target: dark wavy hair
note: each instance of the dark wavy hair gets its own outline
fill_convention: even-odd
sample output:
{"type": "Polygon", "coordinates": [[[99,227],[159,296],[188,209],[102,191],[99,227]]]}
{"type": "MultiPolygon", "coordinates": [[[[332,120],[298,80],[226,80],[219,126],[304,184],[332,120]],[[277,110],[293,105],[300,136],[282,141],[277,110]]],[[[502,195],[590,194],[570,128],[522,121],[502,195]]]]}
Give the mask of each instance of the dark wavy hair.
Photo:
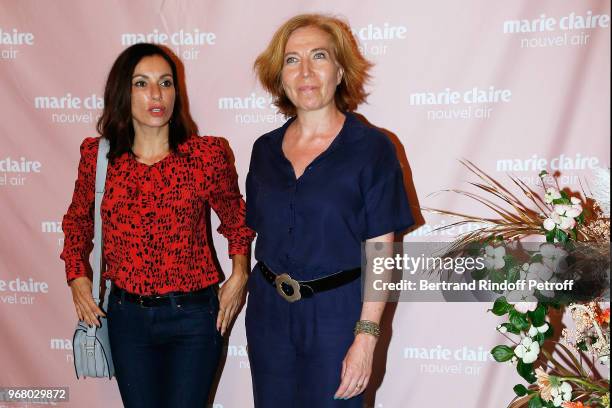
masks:
{"type": "Polygon", "coordinates": [[[129,47],[122,52],[115,61],[109,73],[104,92],[104,110],[97,124],[98,133],[109,140],[110,146],[108,157],[111,162],[126,152],[131,153],[134,140],[134,130],[131,109],[131,98],[132,78],[136,65],[145,57],[159,55],[171,66],[175,91],[175,99],[173,111],[169,125],[169,146],[172,152],[176,152],[178,145],[185,141],[190,135],[197,133],[197,127],[189,115],[184,83],[183,67],[179,59],[167,48],[148,43],[139,43],[129,47]]]}

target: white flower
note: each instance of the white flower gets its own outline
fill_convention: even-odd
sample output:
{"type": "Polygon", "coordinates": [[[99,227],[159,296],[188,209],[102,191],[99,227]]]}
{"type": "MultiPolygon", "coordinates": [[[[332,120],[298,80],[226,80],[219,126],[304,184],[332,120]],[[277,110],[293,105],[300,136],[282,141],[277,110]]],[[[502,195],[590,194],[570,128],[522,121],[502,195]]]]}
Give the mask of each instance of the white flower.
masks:
{"type": "Polygon", "coordinates": [[[526,280],[528,277],[530,273],[529,270],[530,264],[528,263],[524,263],[519,271],[521,280],[526,280]]]}
{"type": "MultiPolygon", "coordinates": [[[[577,224],[574,218],[559,214],[556,210],[550,214],[548,218],[544,219],[543,226],[547,231],[550,231],[557,227],[565,231],[570,230],[577,224]]],[[[565,210],[563,210],[563,214],[565,214],[565,210]]]]}
{"type": "Polygon", "coordinates": [[[558,215],[559,214],[553,213],[549,217],[545,219],[543,223],[543,227],[548,231],[550,231],[554,229],[557,225],[557,220],[561,221],[558,215]]]}
{"type": "Polygon", "coordinates": [[[534,311],[537,307],[538,304],[537,299],[533,294],[533,291],[528,290],[522,291],[517,291],[508,292],[506,297],[508,302],[509,303],[514,305],[515,310],[521,313],[526,313],[530,311],[534,311]]]}
{"type": "Polygon", "coordinates": [[[572,393],[572,386],[567,382],[563,382],[557,387],[553,387],[551,390],[551,395],[553,398],[553,404],[558,407],[559,407],[565,402],[571,401],[572,393]]]}
{"type": "Polygon", "coordinates": [[[552,187],[549,187],[546,191],[544,198],[544,202],[551,204],[554,199],[562,198],[560,192],[556,189],[552,187]]]}
{"type": "MultiPolygon", "coordinates": [[[[553,273],[547,266],[538,262],[536,262],[530,265],[525,263],[520,270],[520,280],[525,281],[528,288],[531,281],[538,283],[543,282],[550,282],[554,278],[553,273]]],[[[547,297],[554,297],[554,291],[545,289],[540,291],[540,293],[547,297]]],[[[533,290],[530,292],[533,293],[533,290]]]]}
{"type": "Polygon", "coordinates": [[[575,205],[577,204],[581,204],[581,200],[576,197],[571,197],[570,199],[571,203],[575,205]]]}
{"type": "Polygon", "coordinates": [[[543,264],[538,262],[530,264],[528,271],[528,276],[533,279],[540,280],[538,281],[544,282],[548,281],[553,275],[553,273],[551,269],[543,264]]]}
{"type": "Polygon", "coordinates": [[[503,334],[507,333],[507,328],[505,326],[499,325],[498,324],[497,329],[498,331],[503,334]]]}
{"type": "Polygon", "coordinates": [[[486,267],[489,269],[499,269],[503,268],[505,264],[505,260],[503,258],[505,255],[505,248],[501,246],[499,247],[494,247],[490,246],[485,247],[485,258],[484,262],[486,267]]]}
{"type": "Polygon", "coordinates": [[[564,249],[556,245],[549,243],[545,243],[540,246],[540,252],[543,258],[542,261],[552,272],[557,273],[563,272],[567,269],[567,265],[566,258],[568,254],[564,249]]]}
{"type": "Polygon", "coordinates": [[[532,338],[536,336],[539,333],[544,333],[548,331],[549,327],[550,326],[546,323],[541,326],[537,327],[533,326],[531,326],[528,332],[528,336],[532,338]]]}
{"type": "Polygon", "coordinates": [[[576,224],[576,222],[574,218],[567,217],[565,216],[561,216],[560,219],[559,228],[564,231],[568,231],[574,228],[576,224]]]}
{"type": "Polygon", "coordinates": [[[579,204],[567,205],[569,204],[558,204],[554,206],[555,212],[560,215],[570,218],[574,218],[579,216],[582,212],[582,206],[579,204]]]}
{"type": "Polygon", "coordinates": [[[529,364],[536,361],[540,352],[540,348],[539,343],[534,341],[528,337],[524,337],[519,345],[515,348],[514,352],[516,356],[522,359],[525,364],[529,364]]]}

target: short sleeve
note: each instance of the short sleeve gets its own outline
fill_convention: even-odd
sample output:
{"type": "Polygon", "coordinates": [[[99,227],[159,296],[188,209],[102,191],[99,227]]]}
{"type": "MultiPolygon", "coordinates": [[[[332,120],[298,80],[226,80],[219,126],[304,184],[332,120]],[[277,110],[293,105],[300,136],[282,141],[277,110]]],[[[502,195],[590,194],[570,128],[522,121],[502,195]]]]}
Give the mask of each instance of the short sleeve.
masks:
{"type": "Polygon", "coordinates": [[[415,224],[404,185],[402,170],[396,155],[395,147],[387,137],[383,134],[375,136],[377,140],[373,149],[375,153],[371,162],[366,165],[361,174],[362,191],[364,192],[365,228],[364,240],[387,234],[391,232],[400,232],[415,224]]]}

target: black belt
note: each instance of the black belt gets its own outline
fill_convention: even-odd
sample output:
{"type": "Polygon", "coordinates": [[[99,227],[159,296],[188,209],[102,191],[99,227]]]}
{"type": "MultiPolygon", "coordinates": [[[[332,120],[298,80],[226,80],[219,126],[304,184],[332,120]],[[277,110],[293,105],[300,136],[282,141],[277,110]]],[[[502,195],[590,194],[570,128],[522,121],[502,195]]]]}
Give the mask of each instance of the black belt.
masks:
{"type": "Polygon", "coordinates": [[[316,293],[334,289],[351,282],[358,278],[361,274],[361,268],[340,271],[334,274],[318,279],[306,281],[296,281],[287,274],[283,274],[277,275],[266,266],[263,262],[259,262],[259,268],[266,280],[275,287],[280,295],[289,302],[294,302],[303,298],[307,298],[311,297],[316,293]]]}
{"type": "Polygon", "coordinates": [[[174,304],[178,307],[183,305],[200,304],[208,302],[212,295],[216,295],[212,286],[207,287],[196,291],[188,292],[176,292],[160,295],[140,295],[128,292],[114,285],[113,284],[111,291],[112,294],[120,299],[129,302],[138,304],[144,307],[152,307],[165,306],[174,304]],[[172,303],[171,297],[174,299],[174,303],[172,303]]]}

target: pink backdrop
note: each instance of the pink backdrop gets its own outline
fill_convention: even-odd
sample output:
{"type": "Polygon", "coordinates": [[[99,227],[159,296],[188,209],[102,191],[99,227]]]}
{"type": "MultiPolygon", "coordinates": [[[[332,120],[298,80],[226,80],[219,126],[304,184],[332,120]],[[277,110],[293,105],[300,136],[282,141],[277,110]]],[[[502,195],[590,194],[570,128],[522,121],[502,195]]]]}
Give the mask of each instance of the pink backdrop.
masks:
{"type": "MultiPolygon", "coordinates": [[[[100,112],[104,80],[113,60],[128,45],[149,35],[165,41],[184,61],[192,115],[203,133],[226,137],[234,151],[242,190],[254,139],[283,123],[254,79],[252,64],[275,30],[288,17],[301,12],[327,12],[347,17],[366,55],[375,63],[368,104],[358,110],[374,124],[390,131],[405,150],[421,206],[479,211],[454,195],[426,196],[445,187],[464,187],[468,175],[457,159],[469,158],[498,179],[510,172],[534,184],[541,166],[563,171],[565,184],[579,190],[579,179],[592,181],[594,168],[610,168],[610,2],[600,0],[495,2],[486,0],[442,1],[351,1],[343,0],[279,2],[271,1],[70,1],[0,0],[0,213],[3,221],[0,237],[0,386],[70,386],[70,407],[117,407],[122,405],[115,381],[75,380],[70,342],[76,318],[59,256],[63,238],[60,222],[71,197],[82,138],[95,134],[94,123],[100,112]]],[[[392,340],[377,359],[386,376],[371,389],[377,393],[373,408],[417,406],[502,407],[513,397],[512,386],[520,380],[512,367],[492,362],[487,350],[503,340],[495,331],[496,319],[485,304],[400,303],[395,311],[392,340]],[[423,356],[438,349],[450,349],[450,359],[427,359],[423,356]]],[[[216,394],[214,408],[251,407],[251,385],[242,314],[230,336],[225,369],[216,394]]],[[[425,214],[426,224],[405,240],[431,238],[430,229],[449,221],[425,214]]],[[[216,235],[217,255],[228,271],[225,241],[216,235]]],[[[435,234],[436,239],[451,239],[449,234],[435,234]]],[[[0,402],[0,406],[26,406],[0,402]]]]}

